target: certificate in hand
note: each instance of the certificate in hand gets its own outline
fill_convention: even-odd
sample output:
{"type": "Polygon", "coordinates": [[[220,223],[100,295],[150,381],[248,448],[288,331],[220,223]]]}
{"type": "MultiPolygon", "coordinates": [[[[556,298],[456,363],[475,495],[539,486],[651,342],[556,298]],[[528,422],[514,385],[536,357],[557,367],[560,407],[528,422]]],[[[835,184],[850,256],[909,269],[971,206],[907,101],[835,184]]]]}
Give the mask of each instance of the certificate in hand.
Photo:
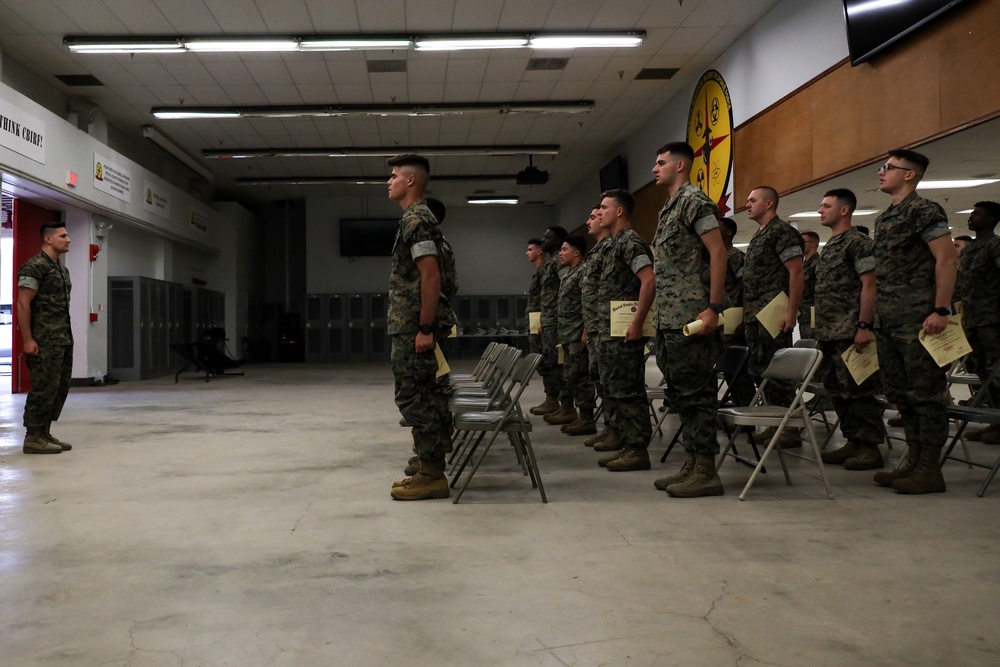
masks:
{"type": "Polygon", "coordinates": [[[743,321],[744,313],[743,307],[732,307],[725,310],[722,315],[723,331],[724,335],[733,335],[743,321]]]}
{"type": "MultiPolygon", "coordinates": [[[[638,301],[610,301],[610,333],[611,337],[624,337],[628,328],[631,324],[637,311],[638,301]]],[[[652,324],[652,310],[650,310],[643,324],[642,335],[646,337],[651,337],[655,335],[655,330],[652,324]]]]}
{"type": "Polygon", "coordinates": [[[541,330],[541,311],[533,311],[528,313],[529,323],[529,334],[539,334],[541,330]]]}
{"type": "Polygon", "coordinates": [[[788,308],[788,295],[783,291],[774,297],[771,302],[766,305],[757,313],[756,318],[770,334],[775,339],[781,332],[781,323],[788,308]]]}
{"type": "Polygon", "coordinates": [[[940,367],[946,366],[959,359],[972,351],[963,330],[960,316],[950,316],[945,331],[935,335],[929,335],[922,329],[919,334],[919,339],[921,343],[940,367]]]}
{"type": "Polygon", "coordinates": [[[450,368],[439,345],[435,344],[434,352],[438,367],[435,377],[439,378],[446,374],[450,373],[450,368]]]}
{"type": "Polygon", "coordinates": [[[860,352],[852,344],[841,356],[842,359],[857,385],[860,385],[879,369],[876,345],[873,341],[860,352]]]}

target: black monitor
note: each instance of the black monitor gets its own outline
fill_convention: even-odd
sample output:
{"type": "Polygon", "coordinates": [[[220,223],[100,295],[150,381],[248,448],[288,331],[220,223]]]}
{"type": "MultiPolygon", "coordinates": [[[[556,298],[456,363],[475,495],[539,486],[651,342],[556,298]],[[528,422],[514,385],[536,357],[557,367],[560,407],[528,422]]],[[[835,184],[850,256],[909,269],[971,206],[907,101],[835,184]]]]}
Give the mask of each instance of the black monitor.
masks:
{"type": "Polygon", "coordinates": [[[346,257],[381,256],[391,256],[396,233],[399,223],[399,219],[340,219],[340,255],[346,257]]]}
{"type": "Polygon", "coordinates": [[[602,192],[613,189],[628,189],[628,185],[627,172],[624,159],[619,154],[602,168],[599,173],[600,183],[600,188],[602,192]]]}
{"type": "Polygon", "coordinates": [[[892,2],[872,0],[843,0],[844,4],[849,50],[852,65],[857,65],[867,61],[878,53],[958,4],[964,0],[911,0],[892,2]]]}

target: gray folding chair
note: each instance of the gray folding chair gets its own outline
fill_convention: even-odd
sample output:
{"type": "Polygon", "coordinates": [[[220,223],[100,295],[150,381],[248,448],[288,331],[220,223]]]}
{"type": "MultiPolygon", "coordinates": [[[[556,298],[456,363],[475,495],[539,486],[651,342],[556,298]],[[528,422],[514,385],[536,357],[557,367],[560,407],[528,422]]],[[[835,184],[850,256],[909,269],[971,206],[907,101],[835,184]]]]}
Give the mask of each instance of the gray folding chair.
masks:
{"type": "Polygon", "coordinates": [[[956,445],[962,437],[965,429],[970,422],[996,425],[1000,425],[1000,409],[987,406],[989,400],[989,390],[1000,375],[1000,362],[996,362],[986,380],[974,396],[971,405],[967,406],[953,405],[948,408],[949,419],[958,421],[958,428],[942,456],[942,465],[948,460],[953,460],[989,470],[989,474],[977,492],[977,497],[984,497],[988,487],[1000,469],[1000,456],[991,464],[983,463],[972,460],[966,448],[965,459],[952,454],[956,445]]]}
{"type": "MultiPolygon", "coordinates": [[[[833,498],[826,476],[812,422],[803,398],[809,383],[824,357],[818,349],[798,348],[785,348],[777,351],[763,375],[763,379],[751,405],[747,407],[727,407],[718,409],[719,418],[726,423],[737,427],[732,434],[717,464],[720,468],[727,455],[747,463],[747,460],[733,452],[733,444],[738,434],[746,427],[761,426],[775,426],[776,430],[738,499],[744,500],[749,490],[762,470],[769,455],[774,449],[785,427],[804,428],[828,497],[833,498]],[[765,386],[774,380],[795,382],[797,386],[791,406],[786,407],[758,404],[765,394],[765,386]]],[[[790,455],[810,461],[810,458],[778,448],[778,456],[787,484],[792,485],[785,458],[790,455]]]]}
{"type": "Polygon", "coordinates": [[[492,353],[498,346],[503,344],[496,342],[491,342],[485,348],[475,368],[471,373],[463,374],[450,373],[450,380],[452,385],[465,382],[480,382],[484,380],[487,372],[491,365],[490,360],[492,353]]]}

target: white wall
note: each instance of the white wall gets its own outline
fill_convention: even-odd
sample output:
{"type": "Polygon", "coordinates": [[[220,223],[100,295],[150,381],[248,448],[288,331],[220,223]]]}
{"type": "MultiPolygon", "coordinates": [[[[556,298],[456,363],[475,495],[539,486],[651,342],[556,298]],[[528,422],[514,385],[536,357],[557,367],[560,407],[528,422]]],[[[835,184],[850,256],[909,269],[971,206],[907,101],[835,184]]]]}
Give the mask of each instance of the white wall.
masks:
{"type": "MultiPolygon", "coordinates": [[[[454,249],[461,294],[513,294],[526,292],[533,269],[524,256],[527,239],[541,236],[552,223],[552,209],[537,206],[483,207],[449,207],[442,230],[454,249]]],[[[339,256],[339,219],[344,218],[398,218],[401,214],[399,206],[382,195],[350,198],[312,197],[306,201],[306,233],[307,293],[383,293],[387,290],[391,260],[387,257],[366,257],[353,259],[339,256]]]]}

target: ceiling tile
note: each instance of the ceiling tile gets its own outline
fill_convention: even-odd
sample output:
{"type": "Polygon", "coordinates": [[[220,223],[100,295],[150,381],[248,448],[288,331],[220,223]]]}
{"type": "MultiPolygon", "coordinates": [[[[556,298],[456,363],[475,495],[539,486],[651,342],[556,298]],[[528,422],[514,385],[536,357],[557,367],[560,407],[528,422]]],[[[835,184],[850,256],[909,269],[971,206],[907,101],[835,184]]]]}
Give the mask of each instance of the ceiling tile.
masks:
{"type": "Polygon", "coordinates": [[[138,34],[169,34],[173,32],[173,27],[157,6],[152,0],[103,0],[103,3],[125,27],[129,33],[138,34]]]}
{"type": "Polygon", "coordinates": [[[370,33],[407,32],[405,4],[396,0],[366,0],[362,3],[358,3],[357,9],[360,32],[370,33]]]}
{"type": "Polygon", "coordinates": [[[367,84],[369,81],[369,75],[365,61],[350,61],[328,62],[326,64],[332,81],[337,85],[344,84],[354,84],[363,83],[367,84]]]}
{"type": "Polygon", "coordinates": [[[405,5],[405,17],[407,30],[419,33],[429,33],[447,31],[453,31],[454,0],[406,0],[405,4],[400,2],[396,12],[405,5]]]}
{"type": "Polygon", "coordinates": [[[210,10],[202,0],[153,0],[162,14],[170,22],[176,34],[212,34],[220,31],[221,27],[210,10]]]}
{"type": "Polygon", "coordinates": [[[445,99],[449,102],[475,102],[480,101],[479,97],[482,84],[478,82],[445,82],[445,99]]]}
{"type": "Polygon", "coordinates": [[[266,84],[286,84],[292,81],[287,68],[283,62],[259,62],[246,64],[255,82],[261,85],[266,84]]]}
{"type": "Polygon", "coordinates": [[[223,32],[235,34],[258,34],[267,32],[267,27],[255,3],[244,0],[203,0],[223,32]]]}
{"type": "Polygon", "coordinates": [[[483,81],[488,59],[483,58],[475,59],[449,60],[447,68],[446,82],[451,83],[456,82],[474,82],[479,83],[483,81]]]}
{"type": "Polygon", "coordinates": [[[368,83],[338,83],[334,86],[339,102],[343,104],[369,104],[373,103],[373,98],[371,88],[368,83]]]}
{"type": "Polygon", "coordinates": [[[255,84],[255,80],[243,62],[239,61],[227,61],[225,62],[205,62],[204,66],[211,74],[218,85],[227,87],[237,85],[255,84]]]}
{"type": "Polygon", "coordinates": [[[84,28],[52,0],[4,0],[5,9],[16,14],[23,20],[34,24],[38,32],[50,33],[78,33],[85,32],[84,28]],[[44,21],[39,21],[40,17],[44,17],[44,21]]]}
{"type": "Polygon", "coordinates": [[[286,63],[286,67],[293,82],[298,85],[323,84],[328,85],[332,85],[329,70],[326,63],[322,61],[314,61],[300,62],[292,61],[286,63]]]}
{"type": "Polygon", "coordinates": [[[325,84],[298,84],[298,90],[304,104],[336,104],[340,102],[337,96],[335,88],[331,83],[325,84]]]}
{"type": "Polygon", "coordinates": [[[298,0],[286,0],[278,3],[272,0],[259,0],[255,3],[268,32],[273,32],[293,34],[301,34],[314,32],[311,16],[306,4],[298,0]]]}
{"type": "Polygon", "coordinates": [[[486,31],[493,31],[497,29],[505,2],[501,0],[478,0],[474,2],[455,2],[454,19],[452,29],[457,32],[486,31]]]}
{"type": "Polygon", "coordinates": [[[356,2],[349,0],[305,0],[305,5],[312,20],[315,31],[319,33],[349,33],[360,32],[361,28],[358,19],[356,2]]]}
{"type": "Polygon", "coordinates": [[[237,84],[225,86],[225,90],[233,100],[234,104],[240,106],[262,105],[267,103],[267,99],[260,87],[256,84],[237,84]]]}
{"type": "Polygon", "coordinates": [[[434,103],[439,102],[444,99],[444,83],[407,83],[408,99],[409,103],[419,104],[434,103]]]}
{"type": "Polygon", "coordinates": [[[505,0],[498,27],[499,30],[522,30],[529,27],[544,27],[548,29],[553,29],[545,23],[552,5],[552,0],[505,0]]]}
{"type": "Polygon", "coordinates": [[[196,61],[171,60],[164,60],[164,67],[176,81],[182,85],[218,85],[211,72],[201,63],[196,61]]]}

